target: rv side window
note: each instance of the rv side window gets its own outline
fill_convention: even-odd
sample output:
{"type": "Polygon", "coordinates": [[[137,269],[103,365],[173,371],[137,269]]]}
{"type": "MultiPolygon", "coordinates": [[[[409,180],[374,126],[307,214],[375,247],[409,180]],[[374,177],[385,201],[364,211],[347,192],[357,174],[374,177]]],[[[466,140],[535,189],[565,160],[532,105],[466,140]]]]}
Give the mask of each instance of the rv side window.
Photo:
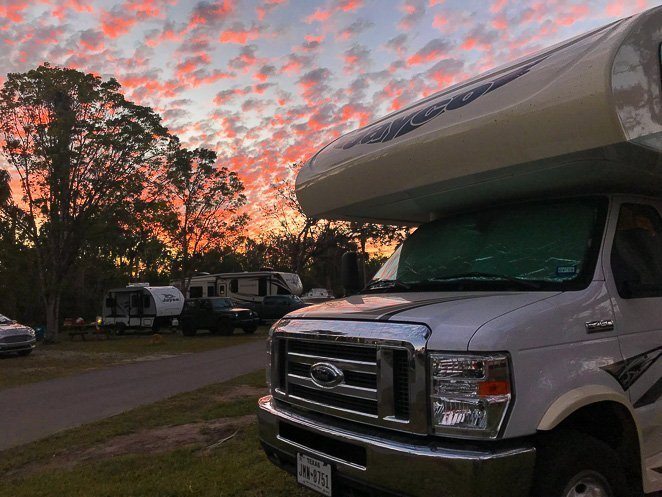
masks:
{"type": "Polygon", "coordinates": [[[230,291],[233,293],[238,293],[239,289],[239,284],[238,279],[234,279],[230,280],[230,291]]]}
{"type": "Polygon", "coordinates": [[[611,260],[612,271],[619,295],[624,299],[637,298],[662,297],[662,219],[656,209],[649,205],[637,204],[623,204],[620,211],[612,249],[611,260]]]}
{"type": "Polygon", "coordinates": [[[264,277],[260,277],[258,283],[258,295],[261,296],[266,296],[267,292],[268,278],[264,277]]]}
{"type": "Polygon", "coordinates": [[[207,296],[210,297],[215,297],[216,295],[216,290],[215,286],[211,285],[210,284],[207,288],[207,296]]]}
{"type": "Polygon", "coordinates": [[[131,300],[130,300],[132,309],[133,308],[135,308],[139,307],[140,303],[140,296],[135,294],[131,296],[131,300]]]}
{"type": "Polygon", "coordinates": [[[189,297],[192,298],[200,298],[203,296],[202,293],[202,287],[200,286],[193,286],[189,288],[189,297]]]}
{"type": "Polygon", "coordinates": [[[149,309],[150,305],[151,300],[149,295],[143,295],[143,308],[147,309],[148,307],[149,309]]]}

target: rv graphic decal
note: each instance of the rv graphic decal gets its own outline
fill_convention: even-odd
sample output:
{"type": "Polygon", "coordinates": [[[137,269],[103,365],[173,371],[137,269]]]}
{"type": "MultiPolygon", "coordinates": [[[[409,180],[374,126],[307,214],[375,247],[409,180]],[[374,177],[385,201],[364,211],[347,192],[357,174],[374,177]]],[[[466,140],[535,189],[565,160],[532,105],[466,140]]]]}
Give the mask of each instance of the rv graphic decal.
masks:
{"type": "Polygon", "coordinates": [[[180,300],[176,295],[170,294],[164,294],[162,297],[162,302],[165,303],[177,302],[180,300]]]}
{"type": "Polygon", "coordinates": [[[406,134],[429,122],[445,112],[455,110],[465,106],[482,96],[493,91],[526,74],[536,65],[543,61],[547,57],[543,57],[535,61],[525,65],[493,81],[481,84],[464,92],[449,98],[441,96],[433,100],[427,107],[393,119],[387,122],[375,125],[364,131],[359,130],[347,136],[345,140],[340,139],[334,148],[350,149],[358,144],[370,144],[386,142],[406,134]]]}

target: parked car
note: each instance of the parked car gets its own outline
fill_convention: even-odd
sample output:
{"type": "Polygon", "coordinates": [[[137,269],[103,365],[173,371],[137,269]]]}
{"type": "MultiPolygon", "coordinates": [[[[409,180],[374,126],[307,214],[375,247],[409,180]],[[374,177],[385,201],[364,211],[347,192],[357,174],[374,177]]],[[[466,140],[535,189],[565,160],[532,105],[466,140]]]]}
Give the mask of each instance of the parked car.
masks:
{"type": "Polygon", "coordinates": [[[308,306],[300,297],[293,295],[281,295],[279,296],[270,296],[264,297],[263,301],[247,304],[254,311],[255,311],[261,320],[275,320],[281,318],[290,312],[308,306]]]}
{"type": "Polygon", "coordinates": [[[429,497],[654,497],[662,493],[662,127],[660,65],[662,6],[617,22],[435,94],[327,145],[299,170],[295,190],[302,210],[311,217],[418,225],[362,291],[356,256],[342,258],[343,287],[354,295],[293,312],[271,329],[269,337],[269,394],[259,401],[258,425],[262,445],[271,462],[296,475],[299,483],[324,495],[363,495],[429,497]]]}
{"type": "Polygon", "coordinates": [[[184,336],[194,336],[199,329],[209,329],[213,334],[231,335],[235,328],[240,328],[246,333],[254,333],[257,329],[259,322],[258,314],[249,309],[234,307],[231,299],[227,298],[215,297],[217,298],[206,298],[186,299],[184,308],[179,319],[184,336]]]}
{"type": "Polygon", "coordinates": [[[22,325],[0,313],[0,354],[11,354],[15,353],[22,356],[26,356],[31,353],[35,346],[36,339],[34,330],[28,326],[22,325]]]}

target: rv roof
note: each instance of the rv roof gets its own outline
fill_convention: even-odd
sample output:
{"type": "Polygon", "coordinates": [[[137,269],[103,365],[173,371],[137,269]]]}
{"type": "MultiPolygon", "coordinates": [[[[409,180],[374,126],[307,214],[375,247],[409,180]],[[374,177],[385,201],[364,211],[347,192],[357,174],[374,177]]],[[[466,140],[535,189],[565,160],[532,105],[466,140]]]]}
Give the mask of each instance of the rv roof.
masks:
{"type": "Polygon", "coordinates": [[[658,8],[603,27],[430,96],[365,127],[345,135],[320,150],[302,169],[297,178],[297,196],[305,212],[316,217],[392,222],[419,223],[449,209],[482,202],[563,192],[616,191],[662,192],[662,166],[659,160],[662,143],[659,46],[662,39],[662,8],[658,8]]]}

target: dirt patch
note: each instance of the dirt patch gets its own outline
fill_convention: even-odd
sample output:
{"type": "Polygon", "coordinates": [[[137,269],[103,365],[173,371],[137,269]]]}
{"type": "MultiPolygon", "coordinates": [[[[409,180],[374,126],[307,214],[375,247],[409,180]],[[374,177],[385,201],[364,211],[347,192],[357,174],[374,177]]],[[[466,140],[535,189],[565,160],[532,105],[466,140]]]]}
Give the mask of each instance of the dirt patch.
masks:
{"type": "Polygon", "coordinates": [[[14,478],[27,476],[38,473],[60,469],[70,469],[83,462],[100,461],[123,455],[144,455],[165,453],[184,447],[198,447],[204,452],[218,447],[219,442],[239,432],[247,426],[255,422],[255,415],[247,415],[242,417],[221,418],[212,421],[154,428],[112,438],[97,446],[85,449],[69,450],[53,455],[52,459],[46,464],[30,464],[9,472],[4,476],[14,478]]]}
{"type": "Polygon", "coordinates": [[[137,362],[154,361],[169,358],[176,357],[185,354],[175,353],[163,353],[161,354],[155,354],[145,355],[128,359],[124,359],[122,362],[134,363],[137,362]]]}
{"type": "Polygon", "coordinates": [[[262,387],[255,387],[247,385],[236,385],[224,391],[223,394],[212,397],[213,401],[225,403],[246,398],[254,398],[261,397],[267,394],[266,388],[262,387]]]}

